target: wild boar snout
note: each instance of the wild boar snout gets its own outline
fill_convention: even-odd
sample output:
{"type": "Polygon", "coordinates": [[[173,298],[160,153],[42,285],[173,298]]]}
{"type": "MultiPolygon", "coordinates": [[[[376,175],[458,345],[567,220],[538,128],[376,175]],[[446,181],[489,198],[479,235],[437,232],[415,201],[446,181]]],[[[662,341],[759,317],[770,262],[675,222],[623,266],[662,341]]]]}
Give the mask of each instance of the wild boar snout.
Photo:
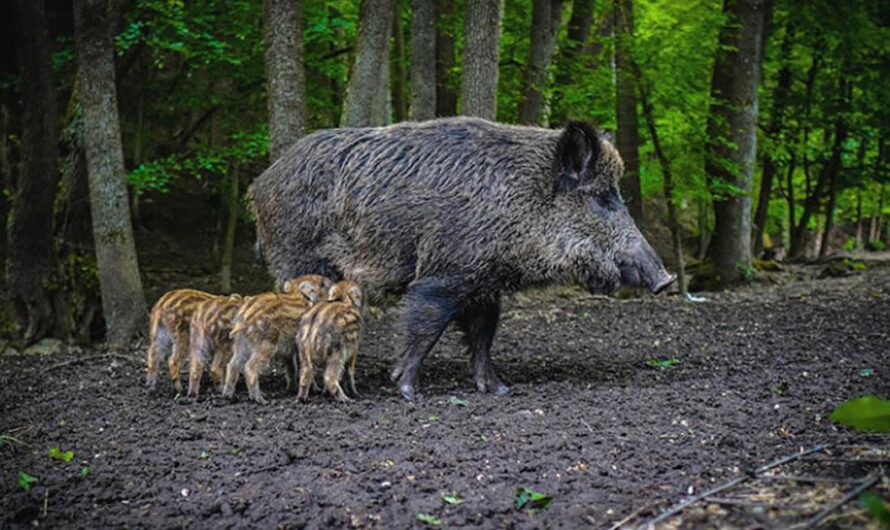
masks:
{"type": "Polygon", "coordinates": [[[666,288],[676,280],[676,276],[670,273],[665,269],[661,260],[643,236],[639,233],[639,237],[632,238],[628,248],[624,251],[619,253],[619,268],[621,272],[621,279],[623,284],[632,287],[646,287],[654,294],[658,294],[666,288]]]}

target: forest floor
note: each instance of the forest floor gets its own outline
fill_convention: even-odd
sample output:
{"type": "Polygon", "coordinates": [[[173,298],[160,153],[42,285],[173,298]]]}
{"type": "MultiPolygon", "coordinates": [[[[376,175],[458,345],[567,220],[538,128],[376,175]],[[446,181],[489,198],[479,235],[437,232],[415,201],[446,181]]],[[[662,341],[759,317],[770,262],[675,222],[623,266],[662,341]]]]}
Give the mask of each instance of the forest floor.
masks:
{"type": "Polygon", "coordinates": [[[691,494],[738,477],[767,462],[818,444],[861,444],[890,449],[890,436],[858,434],[827,419],[834,406],[860,394],[890,395],[890,263],[872,262],[867,269],[820,280],[820,267],[793,268],[736,292],[705,294],[705,301],[693,302],[672,296],[613,299],[559,289],[517,295],[508,299],[493,352],[502,376],[512,384],[512,393],[502,398],[474,392],[468,359],[456,333],[450,330],[427,361],[421,376],[422,400],[403,402],[388,379],[398,307],[375,312],[364,331],[358,373],[360,399],[341,405],[315,392],[305,404],[285,392],[283,378],[274,372],[261,381],[271,405],[263,406],[248,401],[242,390],[232,402],[209,393],[195,402],[176,398],[164,378],[156,396],[142,388],[144,346],[135,346],[130,359],[72,347],[50,354],[8,352],[0,357],[0,509],[0,527],[310,527],[401,528],[439,523],[444,527],[521,528],[606,528],[632,514],[645,518],[691,494]],[[517,509],[516,494],[524,486],[553,497],[547,509],[517,509]],[[74,452],[70,463],[48,457],[49,448],[74,452]],[[28,491],[18,485],[21,471],[39,479],[28,491]]]}

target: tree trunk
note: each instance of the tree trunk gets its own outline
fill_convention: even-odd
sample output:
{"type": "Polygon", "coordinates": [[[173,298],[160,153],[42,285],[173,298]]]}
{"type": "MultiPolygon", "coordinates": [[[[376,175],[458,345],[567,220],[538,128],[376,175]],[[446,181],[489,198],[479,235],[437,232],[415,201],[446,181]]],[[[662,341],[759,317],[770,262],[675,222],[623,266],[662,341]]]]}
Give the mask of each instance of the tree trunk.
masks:
{"type": "Polygon", "coordinates": [[[74,0],[75,38],[83,114],[84,136],[87,160],[93,230],[107,338],[111,346],[117,348],[125,346],[146,321],[146,307],[138,266],[129,211],[114,79],[113,49],[108,30],[105,0],[74,0]]]}
{"type": "Polygon", "coordinates": [[[12,202],[8,224],[8,259],[7,278],[10,294],[21,326],[19,337],[25,345],[41,339],[53,330],[53,311],[47,285],[51,269],[52,209],[58,180],[59,138],[57,108],[50,47],[43,0],[18,0],[15,5],[16,20],[15,25],[16,48],[21,76],[20,94],[22,98],[22,124],[21,153],[22,165],[12,202]]]}
{"type": "Polygon", "coordinates": [[[436,81],[436,43],[437,39],[436,28],[435,6],[433,0],[412,0],[411,29],[411,92],[410,115],[412,121],[421,121],[434,119],[436,115],[437,90],[436,81]]]}
{"type": "MultiPolygon", "coordinates": [[[[784,125],[784,115],[792,80],[790,60],[795,30],[793,23],[789,21],[782,43],[780,57],[781,66],[778,75],[778,82],[774,91],[769,123],[766,128],[766,134],[776,141],[784,125]]],[[[761,146],[760,155],[762,168],[760,192],[753,222],[753,228],[754,234],[752,239],[753,251],[753,256],[759,256],[763,249],[763,237],[774,178],[777,169],[777,165],[769,151],[761,146]]],[[[761,46],[761,53],[765,47],[761,46]]]]}
{"type": "Polygon", "coordinates": [[[392,85],[392,96],[391,100],[392,104],[393,120],[396,122],[406,121],[408,115],[407,100],[406,101],[407,81],[404,30],[401,15],[402,1],[396,0],[395,5],[395,11],[392,25],[393,33],[393,56],[391,61],[393,82],[392,85]]]}
{"type": "Polygon", "coordinates": [[[760,53],[765,13],[763,0],[725,0],[724,11],[728,17],[721,30],[711,86],[711,106],[708,121],[705,172],[708,177],[715,211],[715,230],[706,256],[715,264],[718,285],[725,287],[740,283],[751,266],[751,200],[750,195],[756,151],[756,122],[758,107],[758,88],[761,58],[760,53]]]}
{"type": "Polygon", "coordinates": [[[457,114],[457,94],[452,77],[452,72],[456,64],[455,53],[455,42],[454,31],[455,25],[454,0],[436,0],[436,14],[437,18],[435,51],[436,57],[436,115],[440,117],[453,116],[457,114]]]}
{"type": "Polygon", "coordinates": [[[467,0],[464,28],[463,63],[461,82],[461,114],[483,118],[492,121],[496,119],[500,29],[501,15],[500,0],[467,0]]]}
{"type": "Polygon", "coordinates": [[[554,112],[560,114],[552,116],[551,123],[561,124],[566,122],[568,117],[565,113],[560,111],[561,106],[559,102],[562,97],[562,91],[573,82],[573,74],[580,69],[576,66],[590,35],[591,25],[593,21],[594,0],[574,0],[571,9],[571,15],[568,23],[566,44],[559,52],[560,56],[556,64],[557,68],[555,79],[554,112]]]}
{"type": "Polygon", "coordinates": [[[301,0],[263,0],[263,16],[265,47],[265,61],[269,122],[269,151],[270,161],[275,161],[306,132],[305,75],[303,63],[302,8],[301,0]]]}
{"type": "Polygon", "coordinates": [[[792,153],[786,173],[787,187],[788,221],[788,246],[790,254],[791,241],[794,236],[794,231],[796,224],[796,209],[793,177],[796,166],[796,156],[792,153]]]}
{"type": "Polygon", "coordinates": [[[862,204],[862,192],[861,188],[858,188],[856,198],[856,225],[855,246],[855,250],[862,250],[863,246],[863,227],[862,204]]]}
{"type": "Polygon", "coordinates": [[[395,9],[395,0],[361,0],[355,58],[347,85],[343,113],[341,117],[341,127],[362,127],[374,125],[383,113],[379,107],[388,99],[380,96],[382,83],[388,76],[388,69],[390,30],[395,9]]]}
{"type": "Polygon", "coordinates": [[[236,161],[230,171],[228,186],[227,211],[227,218],[223,248],[221,272],[221,288],[224,293],[230,293],[232,290],[232,269],[234,245],[236,232],[240,193],[239,190],[239,182],[240,164],[236,161]]]}
{"type": "Polygon", "coordinates": [[[681,232],[674,196],[674,187],[670,160],[662,148],[658,134],[651,102],[647,85],[643,81],[641,73],[638,68],[634,68],[635,74],[640,87],[640,98],[645,119],[656,156],[662,168],[663,190],[667,207],[668,221],[672,239],[672,246],[678,278],[680,293],[685,296],[687,292],[681,232]]]}
{"type": "Polygon", "coordinates": [[[826,206],[824,231],[819,249],[818,256],[821,258],[825,257],[828,253],[831,241],[830,236],[834,226],[834,217],[838,188],[839,174],[833,173],[829,179],[829,192],[828,201],[826,206]]]}
{"type": "Polygon", "coordinates": [[[524,124],[546,126],[546,112],[545,89],[547,84],[548,72],[556,45],[561,15],[562,0],[533,0],[532,5],[531,36],[528,56],[523,77],[522,93],[518,106],[518,122],[524,124]]]}
{"type": "MultiPolygon", "coordinates": [[[[0,103],[0,188],[14,190],[14,175],[10,157],[11,145],[10,139],[11,133],[10,113],[7,105],[0,103]]],[[[0,274],[0,292],[8,292],[5,275],[8,252],[7,230],[0,228],[0,266],[2,270],[0,274]]],[[[6,222],[11,206],[5,193],[0,193],[0,222],[6,222]]]]}
{"type": "Polygon", "coordinates": [[[372,105],[372,117],[371,126],[384,126],[392,123],[393,113],[393,100],[390,81],[392,72],[391,63],[389,60],[391,48],[389,40],[385,42],[386,50],[385,54],[387,61],[382,67],[377,87],[374,93],[372,105]]]}
{"type": "Polygon", "coordinates": [[[643,207],[640,177],[638,120],[637,111],[637,94],[635,77],[631,67],[632,62],[633,22],[633,7],[632,0],[614,0],[613,10],[615,38],[616,96],[616,116],[617,126],[616,145],[624,162],[625,173],[621,183],[621,191],[625,202],[632,216],[638,224],[643,224],[643,207]]]}

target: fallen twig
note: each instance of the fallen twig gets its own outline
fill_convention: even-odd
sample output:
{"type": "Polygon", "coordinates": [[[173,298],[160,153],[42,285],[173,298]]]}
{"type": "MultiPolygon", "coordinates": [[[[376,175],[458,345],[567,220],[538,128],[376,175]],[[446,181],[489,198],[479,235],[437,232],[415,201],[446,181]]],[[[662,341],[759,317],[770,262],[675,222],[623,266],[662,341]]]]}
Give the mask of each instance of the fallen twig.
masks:
{"type": "Polygon", "coordinates": [[[50,366],[44,369],[41,373],[47,373],[54,370],[68,366],[96,360],[105,360],[113,358],[124,360],[138,364],[139,360],[133,357],[117,353],[107,352],[108,353],[86,356],[82,356],[67,360],[50,366]]]}
{"type": "Polygon", "coordinates": [[[859,485],[848,492],[839,499],[821,511],[815,516],[801,526],[795,528],[800,528],[800,530],[808,530],[816,527],[835,510],[842,506],[879,481],[880,477],[878,474],[873,474],[862,481],[859,485]]]}
{"type": "Polygon", "coordinates": [[[610,527],[609,530],[617,530],[630,521],[639,515],[643,513],[649,509],[657,505],[657,502],[651,502],[635,510],[630,514],[610,527]]]}

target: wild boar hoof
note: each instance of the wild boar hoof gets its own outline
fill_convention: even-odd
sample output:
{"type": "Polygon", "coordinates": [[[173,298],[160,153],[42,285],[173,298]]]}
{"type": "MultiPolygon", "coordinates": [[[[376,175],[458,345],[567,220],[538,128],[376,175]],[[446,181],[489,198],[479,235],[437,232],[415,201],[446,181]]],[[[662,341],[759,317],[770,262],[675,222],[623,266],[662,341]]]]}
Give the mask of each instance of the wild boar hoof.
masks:
{"type": "Polygon", "coordinates": [[[413,385],[408,383],[401,383],[399,387],[400,392],[403,398],[408,401],[414,401],[418,397],[415,392],[413,385]]]}
{"type": "Polygon", "coordinates": [[[257,394],[253,396],[253,400],[257,403],[262,405],[266,405],[269,403],[267,399],[261,394],[257,393],[259,394],[257,394]]]}
{"type": "Polygon", "coordinates": [[[391,371],[390,376],[391,381],[396,382],[400,379],[403,372],[403,367],[401,361],[398,361],[394,366],[391,371]]]}
{"type": "Polygon", "coordinates": [[[477,388],[479,392],[487,393],[491,393],[497,396],[503,396],[510,393],[510,388],[497,377],[493,375],[483,378],[477,380],[477,388]]]}

